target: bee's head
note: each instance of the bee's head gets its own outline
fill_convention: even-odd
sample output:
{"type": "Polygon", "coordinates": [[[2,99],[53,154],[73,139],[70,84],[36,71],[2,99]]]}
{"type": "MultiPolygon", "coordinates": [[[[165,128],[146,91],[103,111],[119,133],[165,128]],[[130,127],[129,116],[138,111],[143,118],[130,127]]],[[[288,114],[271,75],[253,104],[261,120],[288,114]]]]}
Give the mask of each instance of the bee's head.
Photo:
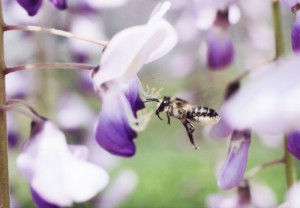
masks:
{"type": "Polygon", "coordinates": [[[158,108],[157,109],[156,114],[157,114],[164,111],[165,107],[169,106],[170,104],[170,97],[166,96],[165,95],[162,101],[161,101],[158,108]]]}

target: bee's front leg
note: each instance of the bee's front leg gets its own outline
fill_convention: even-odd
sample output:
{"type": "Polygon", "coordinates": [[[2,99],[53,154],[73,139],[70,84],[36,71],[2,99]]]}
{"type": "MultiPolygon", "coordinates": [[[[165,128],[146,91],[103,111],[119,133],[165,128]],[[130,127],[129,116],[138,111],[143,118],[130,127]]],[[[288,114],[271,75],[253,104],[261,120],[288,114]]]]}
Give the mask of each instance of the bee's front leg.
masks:
{"type": "Polygon", "coordinates": [[[160,120],[164,120],[160,117],[159,113],[161,112],[158,110],[156,110],[156,114],[160,120]]]}
{"type": "Polygon", "coordinates": [[[195,130],[195,128],[192,124],[191,122],[190,122],[186,119],[180,121],[182,122],[182,123],[186,129],[188,135],[191,143],[195,149],[199,149],[199,147],[195,145],[194,138],[193,139],[193,134],[195,130]]]}

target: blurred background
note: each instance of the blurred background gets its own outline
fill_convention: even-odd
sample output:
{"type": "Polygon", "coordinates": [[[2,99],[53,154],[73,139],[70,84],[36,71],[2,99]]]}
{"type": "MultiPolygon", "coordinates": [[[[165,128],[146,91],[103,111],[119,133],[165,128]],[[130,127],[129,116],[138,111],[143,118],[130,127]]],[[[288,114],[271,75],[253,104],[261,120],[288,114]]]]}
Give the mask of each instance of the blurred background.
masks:
{"type": "MultiPolygon", "coordinates": [[[[196,143],[200,146],[200,150],[194,150],[189,141],[184,128],[179,121],[173,119],[170,126],[153,115],[147,130],[139,133],[135,143],[138,151],[133,158],[120,158],[107,153],[97,145],[93,135],[93,131],[101,105],[93,90],[88,71],[51,69],[23,71],[7,75],[7,98],[21,98],[35,107],[40,114],[56,122],[67,136],[69,143],[88,145],[90,152],[89,160],[105,168],[112,178],[107,188],[87,203],[74,205],[76,207],[206,207],[206,198],[215,193],[230,194],[237,190],[221,191],[217,186],[217,177],[219,169],[226,158],[229,138],[217,140],[209,136],[210,127],[197,126],[195,135],[196,143]]],[[[199,12],[203,21],[209,21],[209,15],[205,16],[205,7],[198,3],[203,1],[192,1],[172,0],[172,7],[165,17],[177,30],[179,37],[178,45],[168,54],[155,62],[145,65],[138,75],[144,87],[163,88],[161,95],[177,96],[185,99],[196,105],[206,106],[219,111],[227,84],[248,68],[274,56],[274,41],[272,24],[271,1],[247,0],[235,2],[240,12],[239,21],[228,29],[234,45],[235,57],[231,65],[221,70],[212,71],[206,65],[207,45],[205,39],[207,31],[199,27],[199,12]]],[[[25,11],[13,0],[3,0],[4,18],[6,23],[11,25],[22,24],[37,25],[65,30],[96,39],[109,40],[116,33],[128,27],[146,23],[155,5],[161,1],[155,0],[101,1],[89,1],[69,0],[69,9],[59,12],[47,1],[43,1],[43,7],[35,17],[28,17],[25,11]]],[[[49,34],[10,31],[5,34],[5,55],[7,66],[21,65],[30,63],[77,62],[97,65],[101,57],[101,47],[83,41],[71,40],[49,34]]],[[[30,131],[30,119],[8,112],[10,178],[13,200],[17,207],[33,207],[29,186],[16,167],[15,160],[21,150],[23,142],[28,139],[30,131]]],[[[259,135],[253,135],[247,170],[274,159],[281,158],[283,151],[281,140],[261,139],[259,135]]],[[[286,189],[283,166],[274,166],[259,173],[252,182],[268,186],[274,194],[277,205],[284,200],[286,189]]],[[[289,31],[294,17],[288,10],[282,9],[285,34],[286,48],[290,52],[289,31]]],[[[156,105],[149,102],[147,109],[154,110],[156,105]]]]}

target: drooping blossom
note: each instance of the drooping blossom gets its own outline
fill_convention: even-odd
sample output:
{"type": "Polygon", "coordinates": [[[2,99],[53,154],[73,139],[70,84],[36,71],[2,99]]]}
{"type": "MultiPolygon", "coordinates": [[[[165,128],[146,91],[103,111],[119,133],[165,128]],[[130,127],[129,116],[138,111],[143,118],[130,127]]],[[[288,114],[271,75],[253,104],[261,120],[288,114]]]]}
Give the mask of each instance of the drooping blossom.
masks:
{"type": "Polygon", "coordinates": [[[230,194],[213,194],[207,197],[206,203],[208,208],[242,208],[246,207],[251,208],[257,208],[276,207],[276,198],[274,192],[268,187],[262,184],[250,184],[246,181],[242,181],[240,185],[237,188],[234,193],[230,194]]]}
{"type": "Polygon", "coordinates": [[[289,56],[283,57],[272,63],[260,67],[250,74],[250,80],[239,88],[240,89],[223,104],[221,114],[231,128],[236,129],[251,129],[251,131],[275,134],[286,134],[290,129],[299,130],[300,114],[299,101],[300,103],[300,71],[299,66],[300,62],[299,57],[292,55],[289,56]]]}
{"type": "Polygon", "coordinates": [[[128,157],[135,154],[135,146],[133,140],[137,135],[135,131],[143,129],[143,125],[136,120],[137,116],[137,111],[145,107],[139,95],[139,82],[136,75],[144,64],[151,62],[161,57],[171,50],[175,45],[177,41],[177,35],[173,28],[163,17],[170,6],[170,2],[165,2],[156,8],[147,24],[128,28],[116,34],[111,40],[105,50],[100,62],[100,68],[93,71],[91,75],[95,91],[102,102],[102,108],[99,117],[96,129],[96,139],[101,146],[112,154],[128,157]]]}
{"type": "Polygon", "coordinates": [[[207,51],[207,65],[209,69],[216,70],[223,69],[229,66],[232,62],[234,58],[234,49],[232,41],[229,32],[230,25],[237,23],[240,17],[240,12],[234,0],[224,1],[205,1],[193,0],[193,12],[195,19],[196,24],[199,29],[207,31],[206,35],[207,51]]]}
{"type": "Polygon", "coordinates": [[[280,3],[291,10],[294,14],[295,14],[296,18],[292,26],[291,31],[291,43],[292,49],[294,52],[295,53],[299,53],[300,51],[300,14],[299,9],[300,11],[300,5],[298,0],[280,0],[280,3]]]}
{"type": "Polygon", "coordinates": [[[287,143],[287,147],[290,153],[292,153],[299,161],[300,159],[300,133],[299,131],[295,131],[293,130],[289,132],[288,137],[287,143]]]}
{"type": "Polygon", "coordinates": [[[224,68],[228,66],[232,63],[234,56],[234,50],[232,41],[229,35],[229,33],[228,29],[230,25],[229,20],[229,10],[226,9],[225,11],[218,11],[217,14],[214,25],[211,27],[207,33],[206,38],[208,51],[207,52],[207,66],[211,69],[220,69],[224,68]]]}
{"type": "Polygon", "coordinates": [[[76,203],[87,201],[93,197],[106,186],[109,180],[107,172],[103,169],[89,162],[85,161],[88,151],[86,147],[81,145],[67,145],[65,136],[51,121],[45,120],[37,123],[33,121],[30,139],[25,145],[23,151],[17,158],[17,165],[23,175],[28,181],[30,185],[34,199],[39,206],[44,208],[44,205],[55,207],[71,206],[75,201],[76,203]]]}
{"type": "Polygon", "coordinates": [[[299,9],[296,13],[296,18],[294,23],[291,29],[291,40],[292,48],[295,53],[299,53],[300,51],[300,12],[299,9]]]}
{"type": "Polygon", "coordinates": [[[244,173],[246,169],[248,158],[248,153],[250,145],[250,133],[247,129],[243,131],[234,131],[232,135],[229,147],[227,158],[220,172],[218,180],[218,185],[221,189],[225,190],[230,189],[239,185],[243,179],[244,173]]]}
{"type": "MultiPolygon", "coordinates": [[[[20,5],[26,10],[29,16],[33,16],[37,14],[37,13],[41,7],[43,2],[43,0],[17,0],[20,5]]],[[[58,9],[63,10],[67,8],[67,1],[65,0],[48,0],[58,9]]]]}

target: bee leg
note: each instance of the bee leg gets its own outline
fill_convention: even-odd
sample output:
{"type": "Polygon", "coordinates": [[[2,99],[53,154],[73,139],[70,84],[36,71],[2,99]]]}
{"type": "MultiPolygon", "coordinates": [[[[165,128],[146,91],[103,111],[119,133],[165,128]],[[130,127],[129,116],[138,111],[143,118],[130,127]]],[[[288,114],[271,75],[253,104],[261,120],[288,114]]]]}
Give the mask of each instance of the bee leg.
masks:
{"type": "Polygon", "coordinates": [[[189,121],[185,120],[181,121],[184,126],[185,127],[191,143],[195,149],[199,149],[199,147],[195,145],[194,138],[193,139],[193,134],[195,130],[195,128],[189,121]]]}
{"type": "Polygon", "coordinates": [[[167,119],[169,126],[170,124],[170,118],[169,114],[165,114],[167,115],[167,119]]]}
{"type": "Polygon", "coordinates": [[[160,120],[164,120],[160,117],[159,113],[161,113],[157,110],[156,109],[156,114],[160,120]]]}

